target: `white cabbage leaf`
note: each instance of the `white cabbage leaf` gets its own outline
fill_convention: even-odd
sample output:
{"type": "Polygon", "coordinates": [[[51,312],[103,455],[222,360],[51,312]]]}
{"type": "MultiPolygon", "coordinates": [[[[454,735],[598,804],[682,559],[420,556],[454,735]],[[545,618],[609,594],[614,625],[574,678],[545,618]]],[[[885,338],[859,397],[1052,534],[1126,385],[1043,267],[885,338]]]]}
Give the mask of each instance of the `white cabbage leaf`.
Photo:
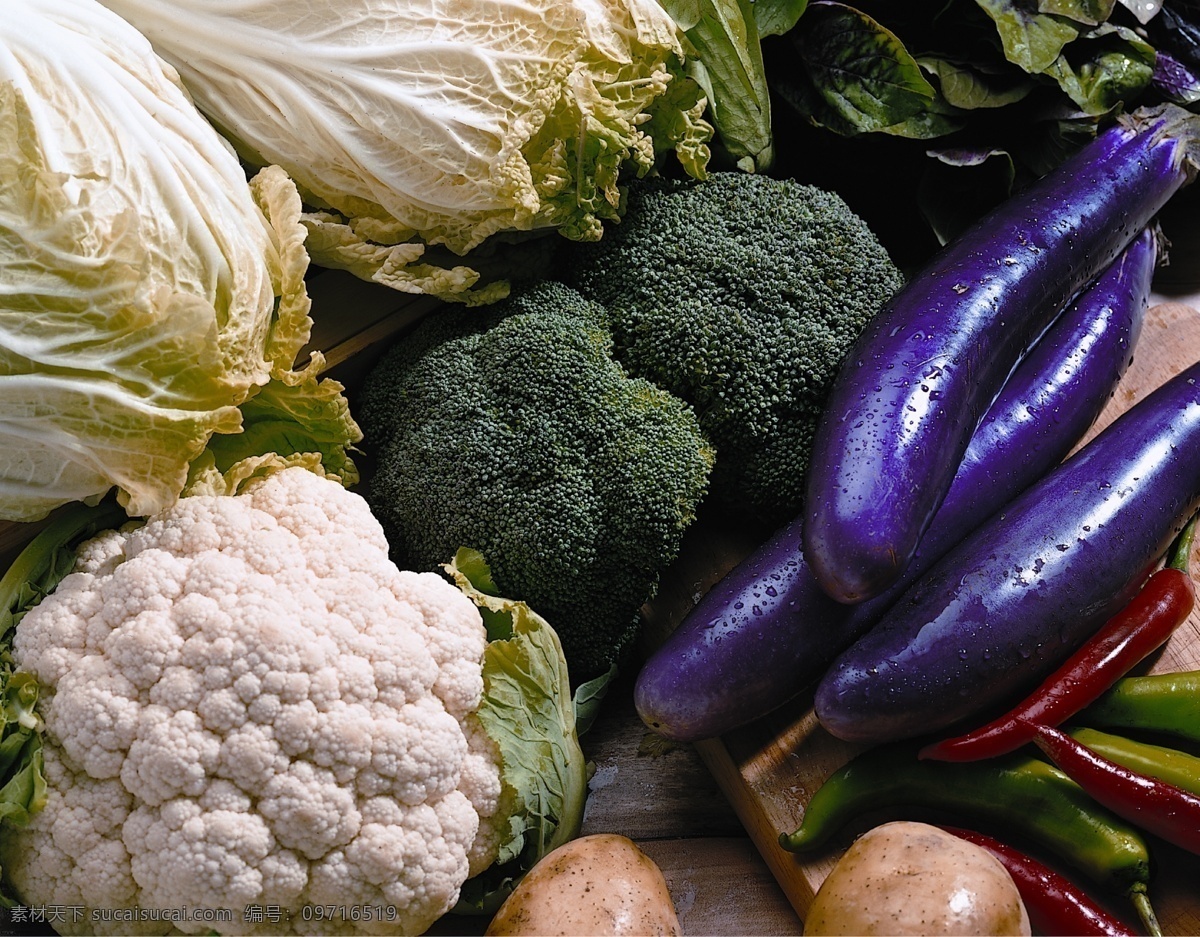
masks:
{"type": "Polygon", "coordinates": [[[574,239],[598,239],[603,221],[619,217],[621,175],[648,173],[671,150],[694,177],[704,175],[712,129],[703,119],[705,100],[696,82],[684,76],[682,33],[656,0],[298,0],[240,0],[235,4],[190,0],[104,0],[105,4],[137,26],[176,69],[198,105],[251,163],[280,165],[297,182],[309,207],[309,251],[315,263],[338,267],[397,289],[477,302],[500,298],[505,284],[480,280],[478,264],[457,261],[495,234],[555,229],[574,239]]]}
{"type": "MultiPolygon", "coordinates": [[[[263,168],[250,183],[234,151],[195,107],[173,71],[132,26],[93,0],[16,0],[6,4],[0,38],[0,519],[34,521],[65,502],[97,500],[114,487],[131,516],[156,513],[176,499],[213,434],[241,434],[244,405],[271,386],[311,423],[291,428],[292,444],[320,436],[331,453],[359,438],[336,384],[318,379],[319,360],[301,371],[292,370],[312,326],[304,277],[308,263],[298,190],[279,167],[263,168]]],[[[224,461],[253,454],[227,442],[224,461]]],[[[245,438],[248,445],[284,437],[278,433],[245,438]]]]}

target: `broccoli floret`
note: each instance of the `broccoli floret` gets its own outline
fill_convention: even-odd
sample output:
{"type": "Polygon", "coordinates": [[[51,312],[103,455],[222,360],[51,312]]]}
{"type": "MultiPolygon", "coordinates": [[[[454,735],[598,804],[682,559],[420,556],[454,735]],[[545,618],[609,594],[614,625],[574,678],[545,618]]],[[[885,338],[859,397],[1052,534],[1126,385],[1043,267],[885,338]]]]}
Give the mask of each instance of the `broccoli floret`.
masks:
{"type": "Polygon", "coordinates": [[[714,454],[689,406],[645,380],[629,378],[614,358],[604,310],[561,284],[549,281],[527,286],[494,306],[438,310],[391,349],[365,377],[357,412],[376,463],[367,498],[387,534],[397,564],[416,570],[435,570],[464,546],[479,550],[490,565],[499,593],[525,601],[554,624],[575,680],[604,674],[637,636],[640,608],[655,592],[661,570],[677,555],[681,538],[705,492],[714,454]]]}
{"type": "Polygon", "coordinates": [[[792,181],[745,173],[717,172],[702,182],[650,177],[630,184],[624,217],[598,243],[562,245],[556,276],[609,309],[617,359],[634,375],[645,378],[692,404],[718,455],[710,484],[714,503],[738,514],[777,524],[799,512],[813,433],[831,382],[848,349],[870,319],[903,282],[901,274],[867,225],[835,194],[792,181]]]}

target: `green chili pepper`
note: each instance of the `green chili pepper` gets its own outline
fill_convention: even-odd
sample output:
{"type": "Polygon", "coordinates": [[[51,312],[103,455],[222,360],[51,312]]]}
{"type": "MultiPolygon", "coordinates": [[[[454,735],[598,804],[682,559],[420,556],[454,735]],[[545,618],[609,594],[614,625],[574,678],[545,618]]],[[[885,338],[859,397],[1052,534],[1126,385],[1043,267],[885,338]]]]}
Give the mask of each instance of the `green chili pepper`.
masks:
{"type": "Polygon", "coordinates": [[[1136,729],[1163,733],[1200,743],[1200,671],[1185,671],[1121,678],[1100,698],[1076,717],[1076,722],[1095,727],[1136,729]]]}
{"type": "Polygon", "coordinates": [[[779,836],[784,849],[807,853],[827,846],[841,829],[862,813],[882,808],[919,807],[980,820],[1043,846],[1105,887],[1131,899],[1151,935],[1159,932],[1147,895],[1150,878],[1149,845],[1135,828],[1100,806],[1062,772],[1043,760],[1019,753],[980,761],[955,763],[918,760],[914,745],[900,744],[868,749],[830,776],[811,798],[798,829],[779,836]]]}
{"type": "Polygon", "coordinates": [[[1132,739],[1090,728],[1071,728],[1069,734],[1093,751],[1129,769],[1166,782],[1200,797],[1200,757],[1168,747],[1132,739]]]}

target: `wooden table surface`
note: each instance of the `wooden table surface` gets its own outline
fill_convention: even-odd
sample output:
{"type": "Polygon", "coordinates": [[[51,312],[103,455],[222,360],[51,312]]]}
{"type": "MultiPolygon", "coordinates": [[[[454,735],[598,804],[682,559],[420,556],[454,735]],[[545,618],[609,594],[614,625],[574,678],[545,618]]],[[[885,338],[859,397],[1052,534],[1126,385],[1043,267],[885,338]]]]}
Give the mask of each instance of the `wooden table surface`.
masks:
{"type": "Polygon", "coordinates": [[[649,731],[635,713],[632,696],[632,681],[622,681],[611,689],[600,717],[582,741],[586,756],[595,764],[584,820],[583,833],[614,832],[630,837],[660,866],[667,881],[684,935],[790,935],[802,933],[802,924],[694,746],[669,742],[649,731]]]}

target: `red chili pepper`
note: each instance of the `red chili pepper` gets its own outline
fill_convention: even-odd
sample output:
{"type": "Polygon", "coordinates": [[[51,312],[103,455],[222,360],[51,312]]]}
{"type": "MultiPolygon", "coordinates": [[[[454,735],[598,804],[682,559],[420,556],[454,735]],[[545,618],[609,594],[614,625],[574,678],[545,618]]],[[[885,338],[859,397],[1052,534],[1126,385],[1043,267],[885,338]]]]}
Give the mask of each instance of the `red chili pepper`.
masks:
{"type": "Polygon", "coordinates": [[[1168,564],[1151,576],[1137,595],[1105,624],[1019,705],[990,723],[969,733],[927,745],[919,751],[919,758],[950,761],[969,761],[1006,754],[1034,740],[1029,725],[1057,726],[1096,700],[1140,661],[1162,645],[1188,617],[1196,603],[1196,590],[1187,569],[1195,523],[1193,518],[1178,539],[1168,564]]]}
{"type": "Polygon", "coordinates": [[[1135,937],[1137,932],[1094,901],[1085,891],[1061,874],[1010,846],[982,833],[950,826],[943,828],[965,840],[981,847],[997,858],[1010,874],[1025,905],[1033,932],[1042,934],[1111,937],[1135,937]]]}
{"type": "Polygon", "coordinates": [[[1098,803],[1142,829],[1193,853],[1200,854],[1200,797],[1179,787],[1131,770],[1096,753],[1065,732],[1046,726],[1031,726],[1036,744],[1056,765],[1098,803]]]}

